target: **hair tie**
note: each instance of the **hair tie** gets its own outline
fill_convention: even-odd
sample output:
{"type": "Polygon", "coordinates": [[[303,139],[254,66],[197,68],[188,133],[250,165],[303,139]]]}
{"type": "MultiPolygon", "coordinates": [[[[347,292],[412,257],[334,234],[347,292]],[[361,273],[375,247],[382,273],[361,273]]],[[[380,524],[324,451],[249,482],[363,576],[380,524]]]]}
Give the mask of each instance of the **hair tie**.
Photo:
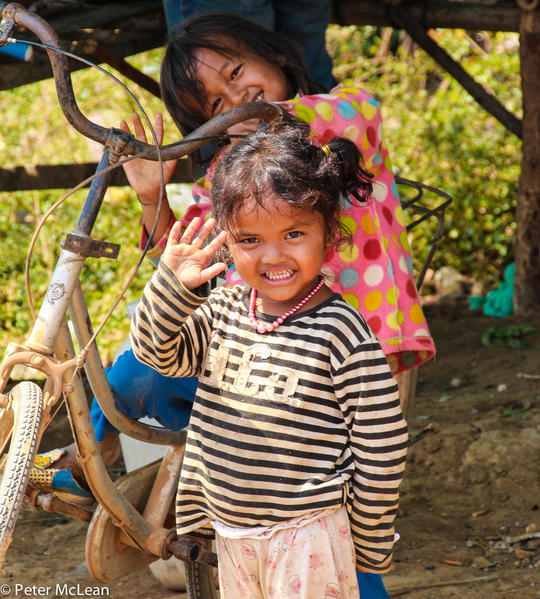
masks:
{"type": "Polygon", "coordinates": [[[330,155],[331,151],[331,150],[327,144],[321,146],[321,150],[328,156],[330,155]]]}

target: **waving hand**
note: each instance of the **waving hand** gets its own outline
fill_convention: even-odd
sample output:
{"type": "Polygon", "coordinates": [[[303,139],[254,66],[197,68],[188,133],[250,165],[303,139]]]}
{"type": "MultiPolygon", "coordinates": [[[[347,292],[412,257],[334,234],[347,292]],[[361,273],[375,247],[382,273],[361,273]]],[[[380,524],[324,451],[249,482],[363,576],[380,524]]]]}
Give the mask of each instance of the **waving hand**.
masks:
{"type": "Polygon", "coordinates": [[[208,238],[216,223],[214,219],[209,219],[200,227],[201,219],[196,216],[182,233],[181,222],[176,222],[169,234],[167,245],[161,259],[167,266],[173,270],[178,278],[188,289],[192,290],[205,283],[226,269],[226,264],[222,262],[209,264],[216,251],[225,243],[227,236],[225,231],[220,232],[212,241],[205,245],[208,238]]]}

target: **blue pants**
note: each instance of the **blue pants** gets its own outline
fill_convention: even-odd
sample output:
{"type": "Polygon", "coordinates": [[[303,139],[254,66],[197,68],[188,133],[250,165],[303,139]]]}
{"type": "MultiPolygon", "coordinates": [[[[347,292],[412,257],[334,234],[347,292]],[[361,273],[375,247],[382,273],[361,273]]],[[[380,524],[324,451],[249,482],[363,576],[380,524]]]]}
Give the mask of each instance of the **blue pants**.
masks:
{"type": "Polygon", "coordinates": [[[377,574],[361,572],[357,571],[357,578],[360,594],[360,599],[390,599],[390,598],[384,586],[381,575],[377,574]]]}
{"type": "MultiPolygon", "coordinates": [[[[132,350],[128,349],[117,358],[112,367],[106,369],[106,375],[113,391],[117,409],[134,420],[147,416],[156,419],[162,426],[174,430],[180,430],[187,427],[198,382],[197,378],[168,378],[138,361],[135,357],[132,350]]],[[[95,397],[91,406],[91,418],[97,441],[103,441],[105,432],[118,432],[105,417],[95,397]]]]}
{"type": "Polygon", "coordinates": [[[167,23],[169,29],[196,14],[208,11],[234,12],[267,28],[284,34],[298,43],[302,51],[309,73],[321,85],[329,91],[337,83],[332,74],[332,61],[326,49],[326,29],[329,23],[331,8],[331,0],[163,0],[163,4],[167,23]]]}

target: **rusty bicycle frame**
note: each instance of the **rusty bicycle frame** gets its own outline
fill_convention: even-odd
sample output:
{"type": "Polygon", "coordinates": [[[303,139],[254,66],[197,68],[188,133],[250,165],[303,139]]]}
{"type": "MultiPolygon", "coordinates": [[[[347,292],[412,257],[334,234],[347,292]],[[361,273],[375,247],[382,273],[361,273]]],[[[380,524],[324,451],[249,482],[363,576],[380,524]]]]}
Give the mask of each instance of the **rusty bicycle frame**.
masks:
{"type": "MultiPolygon", "coordinates": [[[[91,233],[113,172],[109,167],[121,157],[146,152],[147,159],[160,160],[156,147],[143,143],[120,129],[102,127],[87,119],[79,109],[74,95],[66,57],[53,49],[59,47],[59,40],[52,28],[40,17],[17,3],[0,2],[0,44],[6,43],[13,28],[22,27],[32,31],[46,47],[53,71],[59,103],[68,122],[83,135],[102,144],[104,148],[97,170],[99,174],[91,183],[76,229],[66,237],[43,302],[26,342],[21,345],[11,343],[0,365],[0,408],[7,407],[9,399],[3,393],[14,366],[21,364],[46,374],[43,396],[44,421],[63,394],[82,467],[89,486],[99,505],[109,513],[114,524],[122,531],[120,539],[126,546],[136,548],[148,560],[175,556],[186,561],[201,560],[216,565],[216,558],[193,539],[177,538],[174,529],[165,528],[163,524],[175,492],[185,443],[185,433],[149,426],[130,419],[116,409],[113,395],[95,341],[91,343],[84,365],[88,381],[106,417],[119,431],[140,440],[169,447],[142,513],[132,505],[113,483],[100,455],[90,419],[88,403],[72,338],[67,325],[66,311],[70,316],[79,347],[85,347],[93,335],[92,328],[79,276],[87,257],[117,257],[119,245],[92,240],[91,233]]],[[[281,117],[282,110],[274,105],[258,102],[239,106],[211,120],[181,142],[160,147],[161,160],[167,160],[188,154],[205,143],[204,137],[222,133],[232,125],[247,119],[273,120],[281,117]]],[[[92,514],[88,511],[36,490],[30,498],[33,505],[88,521],[92,514]]],[[[139,565],[135,564],[119,574],[124,575],[139,565]]]]}

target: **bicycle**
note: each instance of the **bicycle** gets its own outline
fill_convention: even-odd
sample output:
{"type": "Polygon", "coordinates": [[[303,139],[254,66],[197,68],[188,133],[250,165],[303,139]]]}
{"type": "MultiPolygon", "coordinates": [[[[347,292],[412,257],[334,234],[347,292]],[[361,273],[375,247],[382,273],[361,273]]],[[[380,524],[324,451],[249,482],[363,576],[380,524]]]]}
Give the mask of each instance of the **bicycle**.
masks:
{"type": "MultiPolygon", "coordinates": [[[[67,235],[45,296],[27,340],[23,345],[11,343],[0,365],[0,455],[7,447],[0,486],[0,567],[4,559],[23,500],[31,505],[89,522],[86,549],[87,562],[91,575],[100,582],[112,582],[157,559],[174,556],[186,562],[187,593],[190,599],[210,599],[218,597],[212,568],[218,564],[209,538],[201,535],[178,538],[169,517],[169,508],[173,502],[182,461],[185,433],[148,426],[128,418],[116,409],[113,395],[104,371],[79,277],[87,257],[117,257],[119,247],[112,243],[93,240],[91,234],[114,169],[127,157],[140,156],[160,162],[189,154],[236,123],[253,118],[267,121],[281,118],[282,112],[278,106],[258,102],[239,106],[207,123],[178,143],[160,147],[143,143],[120,129],[107,129],[87,119],[79,110],[73,91],[65,54],[57,51],[59,44],[57,36],[44,20],[20,6],[0,1],[0,43],[5,41],[14,27],[23,27],[33,32],[45,46],[52,66],[59,103],[67,120],[79,133],[101,144],[104,148],[75,230],[67,235]],[[85,476],[98,505],[94,512],[63,501],[54,495],[27,488],[28,477],[41,437],[63,395],[85,476]],[[170,447],[162,461],[140,468],[114,483],[106,470],[94,437],[81,371],[83,366],[89,383],[109,422],[122,432],[136,439],[170,447]],[[7,396],[3,393],[13,368],[19,363],[46,374],[44,389],[31,382],[18,383],[7,396]],[[70,314],[78,347],[84,349],[77,355],[65,314],[70,314]]],[[[401,179],[401,183],[413,185],[419,193],[405,205],[418,209],[421,214],[413,226],[432,215],[437,215],[442,232],[444,210],[452,199],[431,187],[401,179]],[[419,205],[424,188],[446,197],[443,203],[431,211],[419,205]]]]}

